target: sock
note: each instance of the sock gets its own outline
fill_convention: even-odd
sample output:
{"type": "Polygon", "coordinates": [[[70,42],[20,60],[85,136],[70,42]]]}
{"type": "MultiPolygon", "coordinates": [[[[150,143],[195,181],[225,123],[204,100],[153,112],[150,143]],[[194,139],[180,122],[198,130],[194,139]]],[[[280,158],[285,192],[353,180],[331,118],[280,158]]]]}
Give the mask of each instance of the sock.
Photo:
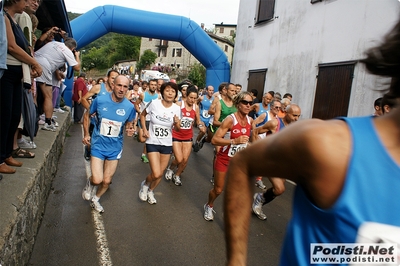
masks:
{"type": "Polygon", "coordinates": [[[45,123],[48,123],[46,124],[51,125],[51,118],[45,118],[45,123]]]}
{"type": "Polygon", "coordinates": [[[276,197],[273,193],[273,188],[269,188],[263,195],[265,201],[264,201],[263,205],[264,205],[270,202],[276,197]]]}
{"type": "Polygon", "coordinates": [[[142,152],[142,157],[145,156],[144,152],[143,154],[142,152]]]}
{"type": "Polygon", "coordinates": [[[98,195],[94,195],[92,198],[92,201],[97,201],[98,202],[100,198],[98,197],[96,196],[98,195]]]}

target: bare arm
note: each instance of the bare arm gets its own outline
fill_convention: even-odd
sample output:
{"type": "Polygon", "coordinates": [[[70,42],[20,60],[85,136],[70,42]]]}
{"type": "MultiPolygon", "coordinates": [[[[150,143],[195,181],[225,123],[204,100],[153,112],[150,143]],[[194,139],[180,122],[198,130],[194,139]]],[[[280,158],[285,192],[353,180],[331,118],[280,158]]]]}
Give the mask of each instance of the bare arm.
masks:
{"type": "Polygon", "coordinates": [[[196,116],[196,122],[197,126],[201,132],[205,133],[206,132],[206,128],[204,123],[201,121],[200,114],[200,109],[198,105],[196,105],[196,110],[195,108],[196,116]]]}
{"type": "Polygon", "coordinates": [[[210,115],[214,115],[215,114],[215,110],[216,106],[219,102],[219,98],[217,97],[215,97],[208,111],[209,116],[210,115]]]}
{"type": "Polygon", "coordinates": [[[5,20],[6,27],[7,41],[7,45],[8,53],[9,53],[17,59],[22,62],[26,64],[31,65],[33,71],[34,70],[35,71],[37,75],[33,77],[40,76],[42,73],[42,68],[38,62],[20,47],[16,43],[14,34],[12,30],[10,21],[9,20],[7,16],[5,20]]]}
{"type": "Polygon", "coordinates": [[[344,182],[350,153],[351,142],[347,126],[341,121],[330,121],[311,120],[307,121],[300,121],[277,134],[272,135],[248,147],[233,157],[230,162],[226,179],[226,186],[224,202],[225,234],[227,247],[228,265],[247,265],[247,246],[250,215],[248,209],[251,205],[254,182],[254,176],[275,176],[293,180],[305,189],[316,206],[329,209],[339,196],[344,182]]]}
{"type": "Polygon", "coordinates": [[[221,103],[218,101],[215,107],[214,119],[213,120],[213,125],[217,127],[221,126],[221,122],[219,121],[221,113],[221,103]]]}
{"type": "Polygon", "coordinates": [[[90,105],[88,99],[94,95],[99,93],[100,91],[100,84],[96,85],[82,97],[81,103],[88,111],[90,107],[90,105]]]}

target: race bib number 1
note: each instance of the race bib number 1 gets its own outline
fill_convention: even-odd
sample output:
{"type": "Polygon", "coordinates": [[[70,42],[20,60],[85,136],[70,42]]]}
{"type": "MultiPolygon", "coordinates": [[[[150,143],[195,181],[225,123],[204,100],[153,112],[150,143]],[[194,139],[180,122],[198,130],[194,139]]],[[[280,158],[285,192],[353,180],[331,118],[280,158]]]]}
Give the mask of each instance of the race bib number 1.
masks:
{"type": "Polygon", "coordinates": [[[209,118],[210,117],[210,113],[209,115],[208,110],[203,110],[202,112],[202,116],[205,118],[209,118]]]}
{"type": "Polygon", "coordinates": [[[247,143],[243,143],[245,144],[236,144],[236,145],[234,144],[230,145],[230,150],[229,148],[228,155],[229,157],[233,157],[236,153],[246,148],[247,147],[247,143]]]}
{"type": "Polygon", "coordinates": [[[169,129],[166,127],[165,127],[158,125],[153,125],[153,127],[154,135],[158,138],[168,138],[169,134],[169,129]]]}
{"type": "Polygon", "coordinates": [[[100,128],[100,133],[102,136],[109,137],[118,137],[121,131],[122,123],[123,122],[121,122],[110,120],[106,118],[102,118],[100,128]]]}

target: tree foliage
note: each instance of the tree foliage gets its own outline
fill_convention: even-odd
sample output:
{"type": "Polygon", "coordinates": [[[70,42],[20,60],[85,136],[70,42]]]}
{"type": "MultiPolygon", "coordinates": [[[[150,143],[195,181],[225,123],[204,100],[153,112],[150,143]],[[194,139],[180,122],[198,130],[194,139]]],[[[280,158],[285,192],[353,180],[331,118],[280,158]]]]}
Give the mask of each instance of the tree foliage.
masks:
{"type": "Polygon", "coordinates": [[[204,88],[205,87],[206,75],[206,70],[204,66],[198,63],[195,63],[192,67],[189,73],[188,78],[189,79],[196,85],[200,88],[204,88]]]}
{"type": "Polygon", "coordinates": [[[156,57],[157,59],[157,54],[153,52],[149,49],[150,50],[145,50],[140,58],[138,64],[137,62],[136,68],[138,71],[149,68],[151,64],[155,63],[156,57]]]}
{"type": "MultiPolygon", "coordinates": [[[[83,47],[79,47],[82,58],[82,66],[84,70],[99,69],[106,69],[111,67],[116,61],[123,60],[137,60],[139,56],[141,39],[140,37],[114,33],[107,33],[107,34],[83,47]]],[[[70,21],[80,16],[82,14],[79,14],[68,12],[68,16],[70,21]]]]}

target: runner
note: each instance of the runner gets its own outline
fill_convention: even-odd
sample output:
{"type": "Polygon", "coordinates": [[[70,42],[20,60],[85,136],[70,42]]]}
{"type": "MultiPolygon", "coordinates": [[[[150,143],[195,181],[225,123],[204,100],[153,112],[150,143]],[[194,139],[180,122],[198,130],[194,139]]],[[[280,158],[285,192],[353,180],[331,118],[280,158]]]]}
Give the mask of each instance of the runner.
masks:
{"type": "MultiPolygon", "coordinates": [[[[149,81],[149,85],[148,90],[144,91],[135,102],[135,106],[136,110],[139,114],[137,126],[139,127],[138,140],[141,142],[145,142],[146,138],[143,137],[143,133],[140,114],[146,107],[151,101],[159,98],[159,94],[157,92],[157,84],[158,80],[157,79],[153,79],[149,81]]],[[[148,163],[149,161],[146,155],[146,145],[144,145],[143,150],[141,157],[141,159],[144,163],[148,163]]],[[[150,116],[146,116],[145,119],[145,125],[148,131],[148,127],[150,122],[150,116]]]]}
{"type": "Polygon", "coordinates": [[[219,128],[214,135],[212,140],[212,144],[221,147],[216,157],[214,165],[214,176],[215,180],[213,189],[209,192],[208,201],[204,206],[204,219],[211,222],[214,218],[213,204],[216,198],[222,193],[225,182],[225,177],[230,159],[232,157],[239,151],[245,148],[249,141],[251,130],[252,119],[248,115],[252,101],[251,93],[247,92],[241,92],[234,100],[234,105],[237,109],[237,111],[227,116],[223,121],[219,128]]]}
{"type": "MultiPolygon", "coordinates": [[[[98,186],[97,193],[91,197],[91,206],[100,213],[105,212],[99,201],[100,197],[106,192],[111,182],[122,154],[123,142],[123,130],[125,126],[127,136],[133,136],[133,120],[136,112],[132,105],[125,97],[127,91],[129,86],[129,79],[121,75],[116,77],[112,86],[112,93],[99,97],[95,98],[90,107],[90,115],[97,119],[92,136],[86,133],[82,142],[87,145],[91,144],[91,160],[90,162],[92,175],[90,181],[93,186],[98,186]]],[[[90,191],[96,191],[90,187],[90,191]]],[[[87,123],[86,127],[90,126],[87,123]]]]}
{"type": "Polygon", "coordinates": [[[172,151],[172,127],[179,131],[181,126],[180,124],[181,112],[180,107],[174,103],[174,101],[178,91],[178,86],[174,83],[168,82],[163,84],[160,89],[160,94],[162,95],[162,99],[157,99],[150,102],[142,112],[140,117],[143,130],[143,135],[146,139],[146,147],[148,154],[150,164],[151,172],[141,184],[141,188],[139,192],[139,198],[143,201],[148,201],[149,204],[155,204],[156,200],[153,192],[161,180],[161,178],[168,164],[172,151]],[[146,127],[145,122],[146,124],[145,118],[147,114],[150,116],[150,123],[148,129],[146,127]]]}
{"type": "Polygon", "coordinates": [[[173,147],[174,159],[171,163],[167,168],[165,175],[166,180],[170,180],[172,179],[175,185],[179,186],[183,185],[182,184],[180,177],[186,166],[191,152],[193,136],[193,125],[195,121],[199,128],[201,132],[205,133],[206,129],[205,125],[200,119],[200,115],[198,106],[195,103],[198,97],[198,90],[192,85],[187,88],[186,96],[183,101],[177,103],[181,108],[182,116],[180,128],[179,132],[174,129],[172,130],[173,138],[173,147]]]}
{"type": "MultiPolygon", "coordinates": [[[[201,121],[205,124],[206,128],[207,129],[208,129],[210,123],[211,115],[209,114],[209,110],[214,99],[213,92],[214,94],[214,87],[210,85],[210,86],[207,87],[206,94],[198,98],[198,102],[200,109],[200,115],[201,121]]],[[[212,134],[211,130],[207,130],[205,131],[207,132],[200,131],[193,146],[193,152],[198,152],[203,146],[205,141],[206,142],[210,142],[212,138],[212,134]]]]}
{"type": "MultiPolygon", "coordinates": [[[[294,122],[298,121],[301,114],[301,110],[299,106],[295,104],[292,104],[286,107],[285,114],[284,118],[273,119],[269,121],[262,126],[258,127],[253,130],[253,134],[257,139],[260,136],[273,134],[278,132],[290,124],[294,122]]],[[[252,209],[259,219],[266,220],[267,218],[262,209],[262,206],[270,202],[278,196],[284,193],[285,189],[285,183],[286,179],[275,177],[270,177],[268,178],[272,185],[273,186],[263,193],[255,193],[253,199],[252,209]]]]}

